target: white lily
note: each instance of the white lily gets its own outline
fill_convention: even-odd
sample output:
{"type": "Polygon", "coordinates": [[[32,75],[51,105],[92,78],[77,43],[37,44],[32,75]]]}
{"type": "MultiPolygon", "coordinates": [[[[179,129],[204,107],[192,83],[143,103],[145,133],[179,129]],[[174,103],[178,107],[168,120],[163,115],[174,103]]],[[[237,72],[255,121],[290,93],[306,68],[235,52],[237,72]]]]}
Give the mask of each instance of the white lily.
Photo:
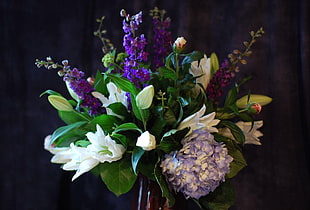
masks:
{"type": "Polygon", "coordinates": [[[205,112],[206,108],[206,107],[204,104],[203,106],[199,111],[183,120],[179,125],[177,129],[180,130],[185,128],[189,126],[190,130],[187,134],[188,136],[193,131],[197,129],[203,128],[207,130],[209,133],[218,132],[218,130],[215,126],[221,121],[219,119],[215,119],[215,112],[210,113],[207,115],[203,116],[205,112]]]}
{"type": "MultiPolygon", "coordinates": [[[[263,126],[263,121],[261,120],[259,121],[254,121],[253,128],[251,122],[246,122],[240,121],[235,124],[244,132],[245,138],[245,144],[248,144],[261,145],[261,143],[259,137],[263,136],[263,134],[261,131],[257,130],[263,126]]],[[[221,129],[220,129],[219,133],[222,135],[232,139],[234,139],[234,138],[230,130],[231,129],[225,128],[221,129]]]]}
{"type": "Polygon", "coordinates": [[[137,146],[141,147],[142,149],[148,151],[152,150],[156,148],[156,141],[155,136],[151,134],[147,131],[144,132],[144,133],[139,136],[137,140],[136,145],[137,146]]]}
{"type": "Polygon", "coordinates": [[[44,148],[54,155],[51,160],[52,163],[57,163],[61,164],[69,162],[72,158],[70,157],[72,156],[70,147],[56,147],[52,144],[50,143],[51,135],[49,135],[45,137],[44,144],[44,148]]]}
{"type": "Polygon", "coordinates": [[[108,114],[112,115],[117,116],[111,109],[107,108],[109,105],[114,103],[118,102],[122,103],[126,108],[128,104],[127,99],[126,92],[123,91],[114,84],[115,83],[110,82],[107,84],[107,88],[109,92],[109,96],[108,98],[106,97],[102,94],[98,92],[92,92],[92,95],[100,100],[103,105],[101,106],[106,108],[108,114]]]}
{"type": "MultiPolygon", "coordinates": [[[[208,83],[209,85],[210,77],[211,65],[210,58],[207,58],[207,56],[205,54],[203,58],[199,61],[195,61],[191,63],[191,68],[190,66],[189,73],[190,73],[195,77],[199,76],[201,77],[197,78],[196,82],[201,84],[203,86],[203,90],[202,91],[206,90],[208,83]]],[[[201,88],[202,87],[197,84],[193,91],[197,94],[198,94],[201,88]]]]}
{"type": "Polygon", "coordinates": [[[78,147],[73,144],[75,143],[71,143],[70,146],[70,150],[67,152],[72,155],[71,156],[71,161],[70,161],[63,165],[63,170],[72,171],[72,170],[76,170],[76,174],[72,177],[72,181],[73,181],[83,174],[89,171],[99,164],[99,160],[93,158],[93,155],[87,148],[83,147],[78,147]]]}
{"type": "Polygon", "coordinates": [[[99,125],[96,125],[97,130],[96,133],[88,132],[86,135],[89,140],[92,143],[86,147],[91,152],[92,152],[93,157],[102,163],[105,162],[111,162],[116,161],[122,158],[122,156],[125,151],[124,145],[118,144],[108,135],[105,135],[102,129],[99,125]]]}

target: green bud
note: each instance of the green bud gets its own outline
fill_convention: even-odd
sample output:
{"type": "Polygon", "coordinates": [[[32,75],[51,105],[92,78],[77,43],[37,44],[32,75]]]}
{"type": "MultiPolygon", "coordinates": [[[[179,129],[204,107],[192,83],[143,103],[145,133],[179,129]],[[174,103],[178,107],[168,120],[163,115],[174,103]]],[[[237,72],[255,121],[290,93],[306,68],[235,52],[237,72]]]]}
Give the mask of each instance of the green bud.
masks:
{"type": "Polygon", "coordinates": [[[136,104],[139,109],[146,109],[150,107],[152,103],[154,95],[154,89],[153,85],[150,85],[146,87],[141,91],[140,91],[136,97],[136,104]]]}
{"type": "Polygon", "coordinates": [[[216,54],[213,52],[210,57],[210,62],[211,72],[211,76],[213,76],[213,75],[219,68],[219,62],[216,54]]]}
{"type": "Polygon", "coordinates": [[[69,102],[68,100],[61,96],[57,95],[50,95],[49,97],[48,95],[48,100],[53,107],[60,111],[72,111],[74,110],[72,106],[69,102]]]}
{"type": "Polygon", "coordinates": [[[108,67],[106,68],[110,67],[110,65],[114,63],[114,55],[110,53],[109,53],[105,55],[104,56],[102,59],[102,60],[104,67],[108,67]]]}
{"type": "Polygon", "coordinates": [[[247,107],[249,103],[257,103],[261,105],[262,106],[269,104],[272,100],[273,99],[269,97],[264,95],[251,94],[250,96],[246,95],[242,97],[236,101],[236,104],[238,108],[245,108],[247,107]]]}

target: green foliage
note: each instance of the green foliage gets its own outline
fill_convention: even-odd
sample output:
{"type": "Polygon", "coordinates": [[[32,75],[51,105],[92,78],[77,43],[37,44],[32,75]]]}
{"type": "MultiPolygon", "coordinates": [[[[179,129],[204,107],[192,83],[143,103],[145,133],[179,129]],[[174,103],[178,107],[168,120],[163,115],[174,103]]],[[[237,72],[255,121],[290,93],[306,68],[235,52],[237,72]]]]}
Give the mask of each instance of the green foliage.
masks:
{"type": "Polygon", "coordinates": [[[144,150],[140,147],[135,147],[132,153],[131,158],[132,167],[135,174],[137,174],[137,164],[138,166],[139,161],[145,152],[145,150],[144,150]]]}
{"type": "Polygon", "coordinates": [[[238,143],[243,145],[245,141],[245,137],[242,130],[233,122],[232,121],[222,120],[219,125],[222,126],[229,128],[231,132],[235,139],[238,143]]]}
{"type": "Polygon", "coordinates": [[[220,185],[220,186],[216,188],[214,192],[211,193],[206,196],[202,197],[197,201],[196,199],[196,202],[198,202],[201,209],[206,210],[228,210],[234,203],[235,195],[233,187],[227,179],[226,181],[221,184],[220,185]]]}
{"type": "Polygon", "coordinates": [[[116,196],[120,196],[120,195],[128,192],[133,186],[135,182],[137,177],[135,173],[133,171],[131,161],[127,158],[123,158],[123,159],[110,163],[104,162],[106,163],[100,164],[99,171],[102,180],[106,185],[110,191],[114,193],[116,196]]]}
{"type": "Polygon", "coordinates": [[[120,122],[119,118],[116,118],[118,117],[111,115],[103,114],[94,118],[90,123],[90,124],[94,129],[96,126],[96,124],[100,125],[103,130],[108,133],[112,133],[114,131],[114,127],[116,127],[120,122]]]}
{"type": "Polygon", "coordinates": [[[56,143],[54,144],[57,146],[67,146],[72,142],[79,139],[79,138],[83,138],[85,134],[87,132],[84,126],[89,122],[86,121],[79,121],[81,122],[76,122],[72,124],[60,127],[54,131],[51,137],[50,144],[56,143]]]}
{"type": "Polygon", "coordinates": [[[161,169],[159,165],[160,163],[160,159],[158,159],[158,161],[155,167],[154,172],[156,180],[160,187],[162,194],[163,197],[166,197],[167,201],[168,199],[168,204],[169,206],[173,206],[175,202],[175,200],[174,196],[172,192],[170,192],[169,187],[164,176],[161,171],[161,169]]]}

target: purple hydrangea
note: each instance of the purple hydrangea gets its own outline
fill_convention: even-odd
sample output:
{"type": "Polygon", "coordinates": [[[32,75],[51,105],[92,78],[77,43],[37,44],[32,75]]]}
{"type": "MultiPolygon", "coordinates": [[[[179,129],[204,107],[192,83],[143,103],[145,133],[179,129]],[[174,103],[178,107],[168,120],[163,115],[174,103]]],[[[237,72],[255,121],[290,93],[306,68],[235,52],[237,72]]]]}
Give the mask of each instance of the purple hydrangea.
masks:
{"type": "Polygon", "coordinates": [[[221,143],[215,141],[213,135],[202,129],[196,130],[182,141],[184,147],[179,151],[172,152],[169,154],[165,155],[165,159],[161,163],[162,171],[171,187],[177,192],[182,192],[186,198],[193,198],[197,199],[208,194],[216,189],[221,182],[225,181],[225,175],[230,172],[229,166],[233,159],[228,153],[227,148],[221,143]]]}
{"type": "Polygon", "coordinates": [[[232,79],[235,77],[235,73],[232,71],[230,69],[231,66],[228,60],[225,60],[221,65],[220,69],[216,71],[209,83],[207,87],[206,92],[208,99],[215,100],[220,97],[224,94],[223,88],[229,85],[232,79]]]}
{"type": "Polygon", "coordinates": [[[145,86],[147,81],[149,81],[151,77],[150,75],[150,71],[144,67],[139,64],[142,62],[146,62],[148,58],[148,54],[145,50],[147,43],[146,39],[143,34],[136,36],[136,31],[138,30],[139,26],[142,22],[142,12],[138,12],[140,13],[130,17],[128,14],[123,21],[123,29],[125,33],[123,40],[123,45],[126,53],[129,56],[125,58],[124,67],[124,71],[123,76],[130,80],[132,82],[139,88],[145,86]]]}
{"type": "Polygon", "coordinates": [[[89,109],[89,113],[93,115],[98,113],[102,109],[101,107],[102,105],[99,100],[91,95],[91,92],[95,91],[94,90],[94,89],[84,78],[83,80],[84,74],[84,72],[80,71],[76,68],[67,70],[64,76],[64,81],[69,83],[69,87],[71,88],[81,101],[81,106],[89,109]]]}

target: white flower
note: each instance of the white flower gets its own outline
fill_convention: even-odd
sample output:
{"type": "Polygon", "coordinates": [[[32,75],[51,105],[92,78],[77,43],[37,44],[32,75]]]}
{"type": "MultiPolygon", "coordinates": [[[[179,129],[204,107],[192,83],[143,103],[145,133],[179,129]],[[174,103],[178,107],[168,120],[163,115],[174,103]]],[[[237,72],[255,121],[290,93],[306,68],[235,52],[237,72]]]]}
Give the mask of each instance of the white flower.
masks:
{"type": "Polygon", "coordinates": [[[174,45],[176,49],[182,49],[185,45],[187,41],[186,41],[184,37],[179,37],[175,40],[174,45]]]}
{"type": "Polygon", "coordinates": [[[73,181],[80,176],[85,173],[89,171],[99,164],[98,160],[93,158],[92,154],[87,148],[83,147],[78,147],[73,144],[75,143],[71,143],[70,146],[70,150],[66,152],[68,152],[68,156],[70,156],[72,160],[63,165],[63,170],[71,171],[72,170],[76,170],[76,174],[72,177],[72,181],[73,181]]]}
{"type": "Polygon", "coordinates": [[[154,89],[153,85],[150,85],[144,88],[144,89],[140,91],[136,97],[136,104],[139,109],[146,109],[150,107],[152,103],[154,95],[154,89]]]}
{"type": "Polygon", "coordinates": [[[213,112],[207,115],[203,116],[205,112],[206,108],[204,104],[203,106],[199,111],[183,120],[179,125],[177,129],[179,130],[183,129],[187,127],[190,127],[190,130],[187,135],[189,135],[193,131],[197,129],[203,128],[207,131],[211,133],[216,132],[218,132],[218,130],[215,126],[221,121],[217,119],[213,119],[215,118],[215,112],[213,112]]]}
{"type": "MultiPolygon", "coordinates": [[[[261,145],[261,143],[259,137],[263,136],[263,133],[258,130],[260,128],[263,126],[263,121],[262,120],[258,121],[254,121],[253,128],[251,122],[246,122],[240,121],[235,124],[244,132],[245,138],[245,144],[248,144],[261,145]]],[[[229,138],[234,139],[233,135],[232,134],[228,128],[224,128],[219,131],[220,134],[229,138]]]]}
{"type": "Polygon", "coordinates": [[[91,153],[92,151],[93,158],[94,158],[100,161],[101,163],[106,162],[111,162],[116,161],[122,158],[122,156],[125,151],[124,145],[118,144],[108,135],[105,135],[102,129],[98,124],[96,133],[88,132],[86,135],[89,140],[92,143],[86,147],[91,153]]]}
{"type": "MultiPolygon", "coordinates": [[[[206,90],[208,84],[210,80],[210,72],[211,68],[210,59],[209,57],[208,59],[206,55],[204,55],[204,59],[203,57],[200,61],[195,61],[191,63],[191,67],[189,70],[190,73],[195,77],[200,76],[197,80],[196,82],[202,84],[203,88],[203,91],[206,90]]],[[[197,84],[195,88],[195,92],[198,92],[201,88],[202,87],[197,84]]]]}
{"type": "Polygon", "coordinates": [[[136,144],[136,146],[138,146],[142,148],[144,150],[149,151],[156,148],[156,141],[155,136],[154,136],[147,131],[146,131],[139,137],[138,138],[136,144]]]}
{"type": "Polygon", "coordinates": [[[45,137],[44,144],[44,148],[54,155],[51,160],[52,163],[57,163],[61,164],[66,163],[70,161],[71,161],[71,151],[70,147],[56,147],[52,144],[50,143],[51,135],[49,135],[45,137]]]}
{"type": "Polygon", "coordinates": [[[98,92],[92,92],[92,95],[100,100],[103,105],[102,106],[106,108],[108,114],[116,116],[119,116],[114,113],[113,113],[111,109],[107,108],[109,105],[114,103],[118,102],[122,103],[126,108],[128,104],[127,99],[126,92],[123,91],[114,84],[115,83],[110,82],[107,84],[107,88],[109,92],[109,96],[108,98],[106,97],[102,94],[98,92]]]}

